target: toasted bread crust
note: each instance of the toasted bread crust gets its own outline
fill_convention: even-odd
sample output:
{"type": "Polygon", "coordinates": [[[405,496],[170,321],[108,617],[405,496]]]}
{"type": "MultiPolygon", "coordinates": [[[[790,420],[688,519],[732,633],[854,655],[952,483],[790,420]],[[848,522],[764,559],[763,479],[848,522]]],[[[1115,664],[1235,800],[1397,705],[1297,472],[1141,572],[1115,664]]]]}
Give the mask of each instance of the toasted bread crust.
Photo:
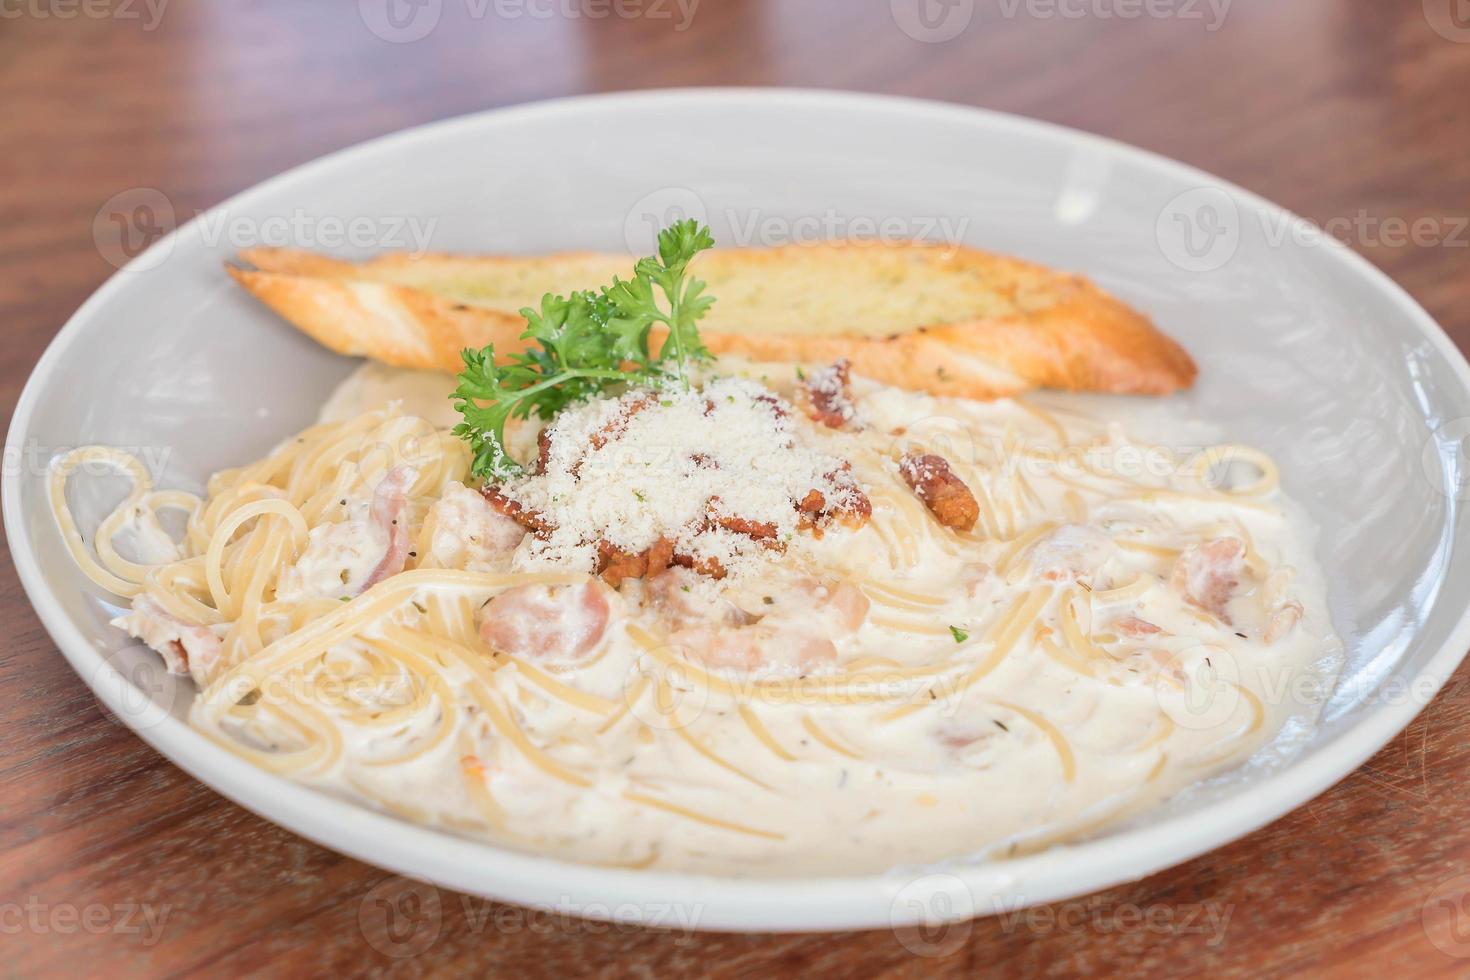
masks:
{"type": "Polygon", "coordinates": [[[332,351],[349,356],[368,357],[398,367],[456,372],[462,369],[460,350],[494,344],[499,352],[519,349],[526,322],[519,316],[453,302],[407,287],[352,280],[332,280],[269,272],[259,272],[231,267],[228,271],[245,288],[289,322],[332,351]]]}
{"type": "MultiPolygon", "coordinates": [[[[963,248],[864,245],[718,251],[701,258],[700,275],[710,277],[715,295],[721,280],[736,294],[796,260],[814,278],[830,267],[835,281],[881,264],[883,274],[914,275],[956,286],[962,302],[972,295],[977,310],[954,320],[901,323],[891,335],[845,331],[841,322],[801,322],[800,329],[771,330],[764,318],[792,314],[788,309],[762,309],[759,289],[747,305],[728,305],[701,332],[715,354],[735,354],[762,360],[828,362],[847,357],[855,372],[881,382],[947,396],[993,399],[1038,387],[1161,396],[1190,386],[1197,372],[1188,354],[1141,315],[1079,276],[1061,274],[1030,263],[963,248]]],[[[455,299],[453,292],[484,281],[511,292],[498,278],[526,279],[525,269],[539,275],[587,275],[628,265],[624,257],[576,252],[538,259],[387,255],[358,265],[291,249],[250,249],[240,256],[255,269],[230,268],[231,276],[280,315],[334,351],[413,368],[458,371],[460,349],[493,343],[501,354],[520,348],[524,321],[512,307],[534,303],[537,296],[495,297],[490,301],[455,299]]],[[[865,291],[892,306],[895,296],[870,283],[865,291]]]]}

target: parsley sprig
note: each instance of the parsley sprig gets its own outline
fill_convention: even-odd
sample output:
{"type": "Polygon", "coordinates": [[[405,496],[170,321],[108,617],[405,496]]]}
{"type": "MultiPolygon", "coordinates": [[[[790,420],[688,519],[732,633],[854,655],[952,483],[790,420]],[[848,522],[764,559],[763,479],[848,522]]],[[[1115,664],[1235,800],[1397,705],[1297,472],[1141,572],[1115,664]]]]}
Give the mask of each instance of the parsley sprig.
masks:
{"type": "Polygon", "coordinates": [[[472,474],[488,479],[507,479],[524,471],[504,448],[504,428],[510,417],[550,419],[566,407],[623,384],[655,386],[675,380],[688,384],[687,366],[711,358],[695,326],[714,301],[704,293],[705,283],[686,275],[692,257],[715,244],[708,229],[692,219],[676,223],[659,233],[657,255],[639,259],[630,280],[615,279],[600,291],[577,291],[568,296],[544,295],[539,310],[522,309],[528,327],[520,339],[534,342],[497,366],[493,346],[461,351],[465,368],[451,397],[464,420],[453,429],[455,435],[467,441],[473,452],[472,474]],[[650,352],[650,337],[656,323],[668,330],[657,354],[650,352]]]}

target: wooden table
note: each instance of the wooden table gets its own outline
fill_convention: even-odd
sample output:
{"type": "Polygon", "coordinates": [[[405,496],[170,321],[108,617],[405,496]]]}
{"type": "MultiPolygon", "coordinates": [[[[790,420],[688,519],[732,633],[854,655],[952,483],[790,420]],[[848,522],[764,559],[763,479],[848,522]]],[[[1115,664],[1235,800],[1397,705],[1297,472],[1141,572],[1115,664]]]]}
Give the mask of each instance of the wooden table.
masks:
{"type": "MultiPolygon", "coordinates": [[[[1102,133],[1199,165],[1344,232],[1353,245],[1402,283],[1465,345],[1470,336],[1470,22],[1461,0],[1243,0],[935,0],[929,20],[880,0],[425,0],[418,19],[386,20],[382,0],[309,4],[293,0],[0,0],[0,324],[0,402],[10,411],[36,358],[67,317],[114,269],[93,238],[93,219],[108,198],[133,188],[155,188],[188,215],[287,167],[382,132],[475,110],[572,93],[635,87],[722,84],[825,86],[925,96],[1008,110],[1102,133]],[[1433,233],[1413,244],[1393,232],[1418,220],[1433,233]]],[[[1461,737],[1470,709],[1464,669],[1406,732],[1341,785],[1267,829],[1170,872],[1026,916],[978,921],[941,935],[720,936],[614,928],[437,893],[415,904],[389,875],[303,841],[226,802],[176,769],[103,713],[40,628],[7,561],[0,563],[0,973],[321,971],[533,973],[842,971],[1063,976],[1126,971],[1254,976],[1329,969],[1399,977],[1470,972],[1470,782],[1461,737]],[[390,908],[420,929],[399,944],[383,928],[390,908]]]]}

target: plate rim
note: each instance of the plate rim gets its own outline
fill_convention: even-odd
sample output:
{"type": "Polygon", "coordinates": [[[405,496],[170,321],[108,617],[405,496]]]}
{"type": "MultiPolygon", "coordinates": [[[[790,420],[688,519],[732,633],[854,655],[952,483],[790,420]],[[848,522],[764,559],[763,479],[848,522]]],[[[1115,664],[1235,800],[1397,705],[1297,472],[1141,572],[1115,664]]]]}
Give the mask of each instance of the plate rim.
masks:
{"type": "MultiPolygon", "coordinates": [[[[1281,817],[1347,776],[1412,722],[1470,652],[1470,604],[1413,680],[1432,684],[1434,695],[1397,704],[1381,702],[1305,757],[1228,797],[1153,825],[1000,862],[964,866],[947,863],[864,875],[754,878],[602,867],[518,851],[414,824],[267,773],[209,741],[172,714],[140,729],[132,724],[120,693],[126,681],[63,611],[41,573],[19,501],[24,469],[7,467],[0,483],[4,524],[21,587],[52,640],[93,693],[154,749],[214,791],[288,831],[374,866],[437,886],[523,905],[558,908],[589,918],[647,921],[650,910],[693,909],[700,917],[690,927],[710,931],[811,931],[908,926],[930,918],[927,896],[952,891],[957,880],[967,889],[981,916],[1062,900],[1132,881],[1217,849],[1281,817]]],[[[787,104],[892,110],[1047,137],[1107,151],[1223,191],[1237,203],[1316,227],[1312,222],[1229,181],[1164,155],[1073,127],[949,101],[817,88],[707,87],[618,91],[558,98],[477,111],[379,135],[291,167],[228,197],[171,231],[114,273],[86,299],[49,342],[21,391],[7,435],[7,446],[22,445],[41,394],[78,335],[157,249],[174,249],[220,213],[356,157],[368,159],[390,147],[529,115],[585,112],[591,106],[614,112],[652,102],[743,103],[762,111],[780,111],[787,104]]],[[[1348,246],[1325,234],[1320,247],[1391,301],[1451,368],[1470,404],[1470,364],[1435,319],[1402,286],[1348,246]]]]}

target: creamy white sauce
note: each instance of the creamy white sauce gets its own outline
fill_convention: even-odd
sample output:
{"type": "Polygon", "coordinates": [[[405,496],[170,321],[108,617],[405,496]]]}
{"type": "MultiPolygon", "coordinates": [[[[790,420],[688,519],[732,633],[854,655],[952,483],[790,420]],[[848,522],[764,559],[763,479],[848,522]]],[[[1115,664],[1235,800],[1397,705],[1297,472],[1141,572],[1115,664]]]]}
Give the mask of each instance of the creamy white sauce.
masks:
{"type": "MultiPolygon", "coordinates": [[[[857,873],[973,855],[1005,856],[1096,832],[1253,755],[1290,721],[1297,732],[1310,725],[1340,656],[1307,522],[1279,491],[1236,498],[1201,487],[1180,464],[1214,439],[1196,421],[1170,421],[1166,403],[1121,426],[1123,402],[1047,395],[1028,402],[961,403],[854,380],[856,433],[803,425],[826,452],[848,460],[873,501],[873,520],[860,529],[797,535],[784,555],[705,594],[673,592],[656,603],[646,582],[630,582],[609,598],[609,626],[591,654],[567,662],[552,652],[521,657],[543,676],[617,706],[613,717],[573,706],[513,662],[494,672],[494,682],[529,740],[556,763],[591,780],[584,788],[550,777],[490,728],[468,700],[460,703],[460,734],[406,765],[364,764],[405,753],[434,729],[439,715],[426,709],[395,727],[347,726],[342,762],[312,782],[425,821],[473,829],[482,810],[466,789],[465,766],[478,767],[506,825],[489,835],[509,845],[578,860],[730,874],[857,873]],[[895,455],[912,444],[945,456],[982,500],[987,514],[968,536],[942,529],[893,476],[895,455]],[[801,667],[779,655],[752,673],[710,668],[727,690],[713,691],[636,643],[636,630],[661,639],[683,627],[686,644],[663,647],[670,660],[699,660],[700,645],[748,642],[757,653],[819,633],[837,649],[836,663],[801,667]],[[1177,554],[1225,536],[1250,542],[1249,555],[1219,619],[1190,604],[1170,583],[1177,554]],[[714,826],[629,800],[630,791],[743,827],[714,826]],[[1057,456],[1056,423],[1072,443],[1093,445],[1087,470],[1057,456]],[[844,626],[843,583],[871,600],[856,630],[844,626]],[[1262,640],[1277,612],[1299,602],[1300,619],[1269,645],[1262,640]],[[1069,601],[1085,638],[1080,660],[1064,625],[1069,601]],[[1008,636],[994,634],[1010,609],[1026,611],[1008,636]],[[683,622],[669,613],[669,602],[686,604],[683,622]]],[[[449,567],[508,570],[531,542],[482,507],[479,494],[454,486],[435,507],[434,561],[449,567]]],[[[441,426],[450,424],[447,377],[367,365],[332,395],[322,418],[345,419],[392,399],[441,426]]],[[[356,580],[384,549],[360,520],[364,537],[301,573],[330,594],[356,580]]],[[[790,366],[752,365],[740,369],[789,392],[790,366]]],[[[349,665],[362,654],[347,643],[328,656],[349,665]]],[[[400,621],[414,627],[428,622],[410,611],[400,621]]],[[[406,692],[378,691],[387,704],[406,692]]]]}
{"type": "Polygon", "coordinates": [[[157,565],[177,560],[180,556],[177,542],[162,526],[155,511],[149,507],[137,506],[129,512],[119,528],[115,543],[137,563],[145,565],[157,565]]]}
{"type": "Polygon", "coordinates": [[[393,401],[400,401],[405,414],[424,419],[439,428],[450,428],[460,420],[459,414],[453,410],[450,394],[454,388],[454,381],[444,373],[393,368],[374,361],[366,361],[338,386],[322,407],[319,418],[323,422],[336,422],[350,419],[393,401]]]}

